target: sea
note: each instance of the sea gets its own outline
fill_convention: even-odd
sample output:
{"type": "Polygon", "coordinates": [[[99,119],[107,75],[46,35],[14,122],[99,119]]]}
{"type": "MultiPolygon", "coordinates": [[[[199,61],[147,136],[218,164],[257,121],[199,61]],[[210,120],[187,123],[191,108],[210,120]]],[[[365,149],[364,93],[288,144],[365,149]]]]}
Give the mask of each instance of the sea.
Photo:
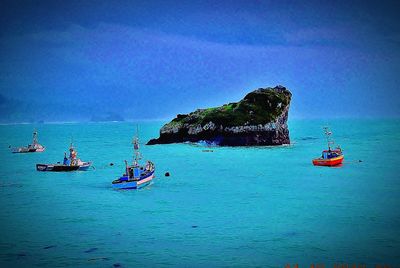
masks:
{"type": "Polygon", "coordinates": [[[377,267],[400,267],[400,119],[350,119],[308,120],[289,120],[291,144],[286,146],[262,147],[210,147],[200,144],[174,144],[146,146],[147,141],[158,136],[160,127],[166,122],[131,122],[22,124],[0,125],[0,267],[282,267],[334,267],[338,265],[377,267]],[[113,190],[111,182],[124,172],[124,160],[132,161],[132,138],[138,129],[143,160],[152,160],[156,167],[156,176],[151,185],[139,190],[113,190]],[[35,169],[36,163],[55,163],[62,160],[72,139],[80,158],[85,161],[94,161],[91,170],[65,173],[40,172],[35,169]],[[343,165],[338,167],[315,167],[311,162],[327,146],[322,128],[326,124],[332,129],[334,141],[342,147],[345,157],[343,165]],[[34,128],[39,132],[39,142],[47,148],[44,153],[12,154],[9,147],[26,145],[30,143],[34,128]]]}

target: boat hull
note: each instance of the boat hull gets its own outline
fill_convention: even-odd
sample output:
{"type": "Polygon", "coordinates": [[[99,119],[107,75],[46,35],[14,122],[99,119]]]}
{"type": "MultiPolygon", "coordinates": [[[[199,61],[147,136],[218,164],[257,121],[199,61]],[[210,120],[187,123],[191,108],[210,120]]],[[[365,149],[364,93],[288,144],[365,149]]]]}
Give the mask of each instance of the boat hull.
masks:
{"type": "Polygon", "coordinates": [[[17,147],[19,148],[14,148],[12,149],[12,153],[26,153],[41,152],[45,151],[45,150],[44,146],[43,148],[33,148],[21,147],[17,147]]]}
{"type": "Polygon", "coordinates": [[[64,165],[56,164],[36,164],[36,170],[38,171],[42,171],[61,172],[67,172],[80,170],[81,171],[85,171],[89,169],[91,165],[91,163],[89,162],[85,162],[83,165],[77,166],[64,165]]]}
{"type": "Polygon", "coordinates": [[[74,171],[79,170],[79,166],[72,166],[53,164],[37,164],[36,167],[37,171],[46,171],[59,172],[63,172],[74,171]]]}
{"type": "Polygon", "coordinates": [[[126,177],[122,177],[118,180],[114,181],[113,184],[112,183],[114,189],[139,189],[149,185],[154,177],[154,171],[152,171],[152,172],[142,178],[138,180],[128,180],[128,178],[126,177]],[[127,180],[118,181],[122,179],[126,179],[127,180]]]}
{"type": "Polygon", "coordinates": [[[341,155],[340,156],[328,159],[318,158],[312,160],[313,165],[318,166],[336,166],[342,164],[344,157],[345,156],[341,155]]]}

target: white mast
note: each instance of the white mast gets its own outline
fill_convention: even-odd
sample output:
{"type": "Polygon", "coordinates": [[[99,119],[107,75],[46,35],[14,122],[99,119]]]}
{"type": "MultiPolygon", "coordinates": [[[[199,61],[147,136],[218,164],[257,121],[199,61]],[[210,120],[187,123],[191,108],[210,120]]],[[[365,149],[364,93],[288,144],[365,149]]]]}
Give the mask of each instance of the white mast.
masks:
{"type": "Polygon", "coordinates": [[[32,144],[34,147],[37,143],[38,145],[38,137],[37,139],[38,131],[37,133],[36,128],[33,133],[33,140],[32,144]]]}
{"type": "Polygon", "coordinates": [[[328,149],[331,150],[330,144],[331,145],[335,144],[334,143],[334,142],[331,138],[332,133],[329,128],[330,127],[325,127],[323,128],[325,133],[328,145],[328,149]]]}

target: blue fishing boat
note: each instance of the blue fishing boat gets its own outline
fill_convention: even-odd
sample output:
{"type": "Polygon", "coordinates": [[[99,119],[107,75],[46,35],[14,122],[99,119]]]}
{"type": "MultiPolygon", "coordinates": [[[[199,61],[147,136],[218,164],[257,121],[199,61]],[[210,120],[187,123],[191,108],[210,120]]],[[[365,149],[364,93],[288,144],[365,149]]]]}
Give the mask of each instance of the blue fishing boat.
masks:
{"type": "Polygon", "coordinates": [[[155,168],[154,164],[150,161],[146,161],[146,165],[140,165],[138,161],[142,159],[139,149],[139,141],[137,136],[133,138],[134,153],[134,157],[132,165],[128,165],[128,163],[125,159],[125,173],[120,177],[112,182],[113,188],[118,189],[138,189],[143,187],[149,185],[154,177],[155,168]]]}
{"type": "Polygon", "coordinates": [[[80,161],[82,160],[77,157],[77,151],[74,147],[72,141],[69,148],[69,156],[68,158],[64,152],[64,156],[63,163],[58,162],[55,164],[36,164],[36,167],[37,171],[49,171],[58,172],[75,171],[79,170],[81,171],[85,171],[89,169],[92,163],[90,161],[88,162],[80,161]]]}

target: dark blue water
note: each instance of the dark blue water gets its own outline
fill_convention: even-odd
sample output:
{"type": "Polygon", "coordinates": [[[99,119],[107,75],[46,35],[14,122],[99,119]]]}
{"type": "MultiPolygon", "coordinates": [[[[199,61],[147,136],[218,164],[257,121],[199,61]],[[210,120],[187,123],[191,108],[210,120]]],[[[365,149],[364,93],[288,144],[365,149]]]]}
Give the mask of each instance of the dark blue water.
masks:
{"type": "MultiPolygon", "coordinates": [[[[111,188],[111,181],[123,172],[125,159],[131,158],[131,140],[135,130],[135,123],[11,125],[0,126],[0,263],[1,267],[21,266],[64,267],[132,267],[157,266],[248,267],[252,266],[277,267],[297,263],[307,268],[311,263],[322,263],[328,266],[338,263],[390,264],[394,266],[399,264],[400,250],[400,178],[399,173],[400,133],[399,120],[335,120],[331,121],[290,121],[292,145],[277,147],[228,148],[212,148],[213,152],[203,152],[204,147],[186,144],[142,146],[143,158],[152,160],[156,166],[156,177],[151,185],[139,191],[116,191],[111,188]],[[67,149],[72,135],[81,160],[94,162],[95,169],[86,172],[64,173],[35,172],[35,164],[62,161],[63,154],[67,149]],[[345,159],[343,166],[336,168],[314,167],[311,162],[326,146],[321,127],[327,123],[331,126],[336,141],[344,149],[345,159]],[[39,130],[39,142],[48,147],[44,153],[26,154],[11,154],[7,146],[28,144],[34,127],[39,130]],[[171,177],[163,176],[168,171],[171,177]]],[[[157,136],[161,123],[139,123],[141,141],[145,141],[157,136]]]]}

